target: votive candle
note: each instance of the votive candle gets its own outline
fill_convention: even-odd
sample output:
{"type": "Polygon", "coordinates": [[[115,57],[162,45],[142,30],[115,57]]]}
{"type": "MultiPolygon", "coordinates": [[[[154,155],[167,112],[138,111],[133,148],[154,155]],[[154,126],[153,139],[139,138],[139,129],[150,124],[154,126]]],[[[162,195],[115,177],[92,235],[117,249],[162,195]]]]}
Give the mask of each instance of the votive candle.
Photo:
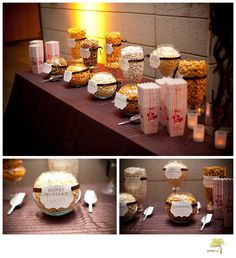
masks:
{"type": "Polygon", "coordinates": [[[194,127],[198,122],[198,113],[190,112],[187,114],[187,119],[188,127],[189,129],[193,129],[194,127]]]}
{"type": "Polygon", "coordinates": [[[205,126],[201,124],[197,124],[194,126],[193,133],[193,140],[196,142],[202,142],[204,141],[205,131],[205,126]]]}
{"type": "Polygon", "coordinates": [[[218,149],[225,149],[227,140],[227,132],[222,130],[219,130],[215,131],[215,148],[218,149]]]}

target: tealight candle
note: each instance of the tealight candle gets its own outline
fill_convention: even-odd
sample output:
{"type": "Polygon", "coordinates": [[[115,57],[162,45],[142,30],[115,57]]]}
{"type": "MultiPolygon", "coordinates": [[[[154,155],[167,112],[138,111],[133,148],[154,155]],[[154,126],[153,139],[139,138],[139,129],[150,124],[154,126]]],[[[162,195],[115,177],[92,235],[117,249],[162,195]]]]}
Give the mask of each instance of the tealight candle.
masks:
{"type": "Polygon", "coordinates": [[[194,127],[198,122],[198,113],[191,112],[190,111],[187,115],[188,128],[191,129],[195,128],[194,127]]]}
{"type": "Polygon", "coordinates": [[[217,130],[219,131],[215,131],[215,148],[220,149],[225,149],[227,140],[227,132],[222,130],[217,130]]]}
{"type": "Polygon", "coordinates": [[[205,131],[205,126],[201,124],[197,124],[194,126],[193,133],[193,140],[196,142],[202,142],[204,141],[205,131]]]}

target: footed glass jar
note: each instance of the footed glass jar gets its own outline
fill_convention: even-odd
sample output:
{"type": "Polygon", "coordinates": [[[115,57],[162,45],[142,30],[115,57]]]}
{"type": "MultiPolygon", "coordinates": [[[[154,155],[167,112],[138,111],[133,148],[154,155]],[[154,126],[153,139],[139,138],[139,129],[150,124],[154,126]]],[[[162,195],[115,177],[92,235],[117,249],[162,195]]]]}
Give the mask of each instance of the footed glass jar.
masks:
{"type": "Polygon", "coordinates": [[[172,193],[167,199],[165,205],[165,210],[172,221],[179,223],[187,223],[191,221],[194,217],[197,212],[197,201],[195,197],[190,193],[180,192],[176,193],[172,193]]]}
{"type": "Polygon", "coordinates": [[[98,53],[98,49],[102,47],[99,47],[98,44],[98,40],[92,39],[86,39],[81,42],[80,54],[83,59],[83,61],[86,66],[96,68],[97,66],[98,53]]]}
{"type": "Polygon", "coordinates": [[[36,180],[34,184],[33,192],[33,196],[36,204],[42,212],[52,216],[60,216],[69,213],[75,209],[77,203],[81,197],[81,193],[80,186],[76,178],[70,173],[63,171],[52,171],[48,172],[43,172],[36,180]]]}
{"type": "Polygon", "coordinates": [[[164,77],[173,77],[173,75],[178,66],[181,56],[179,51],[175,49],[173,45],[171,44],[159,44],[156,49],[151,53],[150,58],[150,66],[157,69],[158,72],[164,77]]]}
{"type": "Polygon", "coordinates": [[[76,28],[68,28],[67,33],[68,31],[68,45],[71,50],[72,62],[83,62],[83,60],[80,55],[80,47],[82,40],[85,40],[86,38],[86,30],[84,29],[78,28],[74,27],[76,28]]]}
{"type": "Polygon", "coordinates": [[[127,83],[135,84],[139,83],[142,79],[144,71],[144,55],[142,47],[130,46],[122,49],[121,51],[120,68],[121,68],[124,79],[127,83]]]}
{"type": "Polygon", "coordinates": [[[146,169],[137,167],[129,167],[125,169],[124,170],[124,178],[125,192],[133,195],[137,201],[140,209],[142,208],[141,205],[144,201],[146,197],[147,189],[147,178],[146,169]]]}

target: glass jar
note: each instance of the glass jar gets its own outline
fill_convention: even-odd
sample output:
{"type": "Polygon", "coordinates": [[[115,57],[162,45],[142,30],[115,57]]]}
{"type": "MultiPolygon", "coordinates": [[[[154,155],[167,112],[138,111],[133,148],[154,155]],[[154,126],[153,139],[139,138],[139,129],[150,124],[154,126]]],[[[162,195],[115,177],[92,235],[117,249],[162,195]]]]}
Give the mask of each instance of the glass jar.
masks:
{"type": "Polygon", "coordinates": [[[203,171],[203,183],[205,192],[205,196],[207,200],[207,204],[206,208],[208,211],[212,211],[213,209],[213,193],[212,195],[213,187],[213,179],[216,178],[221,178],[226,177],[227,174],[226,167],[216,166],[210,166],[208,167],[204,167],[202,173],[203,171]]]}
{"type": "Polygon", "coordinates": [[[175,49],[173,45],[171,44],[159,44],[156,49],[151,53],[150,58],[150,66],[157,69],[163,77],[172,77],[178,66],[181,56],[179,51],[175,49]]]}
{"type": "Polygon", "coordinates": [[[163,170],[168,183],[172,186],[173,191],[175,192],[179,190],[181,185],[187,176],[188,172],[188,168],[185,164],[180,161],[169,161],[168,164],[163,167],[163,170]]]}
{"type": "Polygon", "coordinates": [[[120,193],[120,217],[121,221],[125,222],[126,221],[133,219],[136,215],[138,210],[138,206],[137,202],[135,198],[132,194],[124,193],[120,193]]]}
{"type": "Polygon", "coordinates": [[[197,201],[195,197],[190,193],[183,192],[179,192],[177,193],[173,193],[169,195],[165,203],[165,210],[171,220],[178,223],[187,223],[191,221],[194,217],[197,212],[197,201]]]}
{"type": "Polygon", "coordinates": [[[191,60],[180,60],[178,70],[179,72],[187,82],[188,92],[188,104],[189,108],[194,110],[198,110],[203,102],[206,96],[207,78],[207,65],[206,61],[202,60],[201,61],[191,60]]]}
{"type": "MultiPolygon", "coordinates": [[[[124,114],[130,115],[134,115],[139,113],[138,100],[138,92],[137,85],[135,84],[127,84],[123,86],[122,86],[118,92],[120,94],[124,97],[121,101],[126,103],[123,106],[123,102],[121,107],[119,107],[119,103],[117,106],[119,108],[124,112],[124,114]]],[[[116,107],[116,103],[118,94],[116,94],[115,103],[115,105],[116,107]]]]}
{"type": "Polygon", "coordinates": [[[115,93],[118,85],[118,81],[116,79],[111,73],[105,72],[98,72],[100,73],[95,73],[93,77],[89,80],[88,87],[88,92],[92,94],[93,94],[94,97],[101,99],[106,99],[112,97],[115,93]]]}
{"type": "Polygon", "coordinates": [[[70,65],[69,65],[66,70],[64,76],[64,81],[68,82],[71,87],[81,87],[86,86],[90,78],[90,73],[89,68],[82,63],[74,63],[70,65]]]}
{"type": "Polygon", "coordinates": [[[86,39],[86,31],[85,29],[77,28],[68,28],[67,33],[68,31],[68,46],[69,46],[71,50],[72,62],[82,62],[83,60],[80,55],[80,45],[82,41],[86,39]]]}
{"type": "Polygon", "coordinates": [[[123,48],[121,51],[120,68],[121,68],[124,79],[127,83],[131,83],[135,84],[139,83],[142,79],[144,71],[144,55],[142,47],[130,46],[129,47],[123,48]]]}
{"type": "Polygon", "coordinates": [[[141,207],[141,203],[143,203],[146,197],[147,189],[147,176],[146,171],[144,168],[134,167],[129,167],[125,169],[124,170],[124,180],[125,192],[128,193],[132,194],[134,196],[138,203],[139,207],[141,207]]]}
{"type": "Polygon", "coordinates": [[[59,171],[51,171],[49,172],[45,172],[40,175],[36,180],[34,184],[33,192],[33,196],[37,206],[41,209],[41,211],[49,215],[54,216],[58,216],[63,215],[69,213],[75,209],[77,203],[81,197],[81,193],[80,186],[76,178],[70,173],[63,171],[57,172],[59,171]]]}
{"type": "Polygon", "coordinates": [[[81,42],[80,54],[83,59],[84,64],[89,67],[97,67],[98,49],[98,48],[102,48],[98,46],[98,40],[92,39],[86,39],[81,42]]]}
{"type": "Polygon", "coordinates": [[[106,44],[105,46],[106,56],[106,60],[105,67],[108,68],[115,69],[119,68],[119,64],[121,52],[121,44],[122,46],[121,36],[120,32],[110,32],[105,34],[105,40],[106,44]]]}
{"type": "Polygon", "coordinates": [[[44,64],[43,70],[46,75],[45,77],[48,78],[52,77],[50,76],[63,75],[67,67],[67,61],[62,57],[53,57],[49,59],[44,64]]]}

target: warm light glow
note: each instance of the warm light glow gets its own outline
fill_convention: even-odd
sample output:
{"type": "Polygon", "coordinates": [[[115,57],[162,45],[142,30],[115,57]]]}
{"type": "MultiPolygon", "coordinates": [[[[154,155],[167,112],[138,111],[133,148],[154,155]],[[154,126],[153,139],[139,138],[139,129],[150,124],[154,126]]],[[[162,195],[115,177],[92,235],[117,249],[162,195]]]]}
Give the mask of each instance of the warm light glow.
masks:
{"type": "MultiPolygon", "coordinates": [[[[106,10],[106,4],[102,3],[94,2],[95,3],[88,2],[90,3],[83,2],[85,3],[73,3],[73,9],[76,9],[74,16],[73,18],[72,16],[74,27],[86,28],[86,33],[88,38],[93,38],[98,40],[99,42],[99,46],[100,46],[104,47],[105,41],[104,37],[106,32],[107,32],[107,15],[104,11],[106,10]],[[98,10],[100,11],[95,11],[98,10]]],[[[102,55],[101,55],[99,50],[98,57],[98,62],[100,63],[104,63],[105,61],[105,56],[104,51],[101,51],[102,55]]]]}

